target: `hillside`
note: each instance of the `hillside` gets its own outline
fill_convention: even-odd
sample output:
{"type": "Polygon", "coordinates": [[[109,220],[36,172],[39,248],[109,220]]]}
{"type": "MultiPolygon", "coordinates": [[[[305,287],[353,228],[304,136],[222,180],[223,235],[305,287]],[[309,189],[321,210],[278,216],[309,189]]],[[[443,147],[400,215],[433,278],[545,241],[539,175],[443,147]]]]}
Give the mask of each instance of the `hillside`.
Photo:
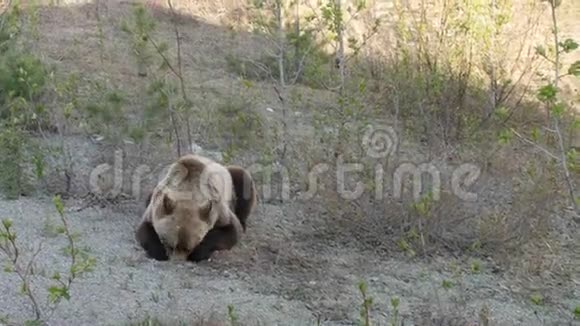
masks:
{"type": "MultiPolygon", "coordinates": [[[[364,303],[361,281],[372,299],[369,315],[373,325],[580,325],[580,220],[572,210],[562,169],[544,152],[557,153],[558,145],[545,125],[545,109],[534,92],[543,82],[533,70],[550,72],[549,65],[538,63],[530,44],[540,39],[550,43],[548,6],[528,9],[529,19],[514,19],[506,28],[529,28],[512,39],[492,38],[485,22],[453,10],[447,23],[426,24],[420,18],[439,14],[439,1],[430,2],[421,10],[398,11],[391,1],[368,2],[369,10],[353,14],[348,36],[365,39],[375,16],[387,19],[358,51],[350,40],[346,73],[337,67],[332,43],[318,47],[313,39],[332,38],[329,33],[311,37],[306,31],[287,53],[301,52],[284,60],[286,81],[282,84],[275,55],[281,31],[263,34],[249,32],[251,27],[265,29],[246,1],[173,1],[173,10],[163,1],[94,1],[21,2],[18,36],[5,53],[2,30],[14,22],[0,15],[0,54],[11,60],[0,60],[0,83],[13,91],[0,90],[0,180],[7,197],[0,200],[0,219],[11,218],[20,256],[15,264],[10,249],[0,252],[5,269],[0,275],[0,325],[21,325],[35,317],[30,292],[50,325],[359,325],[364,303]],[[144,211],[145,197],[179,153],[199,152],[219,161],[251,168],[259,186],[259,204],[240,243],[230,251],[216,253],[211,260],[197,264],[152,261],[135,242],[134,231],[144,211]],[[50,288],[70,271],[70,257],[63,250],[71,240],[64,237],[54,195],[63,198],[66,227],[79,234],[74,243],[96,260],[92,269],[75,280],[65,296],[50,288]],[[505,116],[489,110],[489,57],[482,49],[497,50],[498,89],[506,86],[493,110],[509,112],[505,116]],[[424,162],[441,180],[396,179],[405,166],[411,174],[424,162]],[[460,168],[479,172],[473,183],[455,180],[460,168]],[[342,179],[338,175],[345,163],[358,163],[360,171],[342,179]],[[412,198],[418,183],[440,190],[438,199],[419,187],[421,199],[412,198]],[[23,290],[15,265],[27,270],[29,292],[23,290]],[[364,192],[350,199],[338,188],[355,189],[358,182],[364,192]],[[55,291],[63,298],[54,313],[48,299],[55,291]],[[474,201],[457,195],[457,183],[462,190],[477,195],[474,201]],[[504,129],[520,131],[526,138],[504,136],[504,129]],[[529,143],[536,131],[542,135],[540,146],[529,143]],[[379,167],[386,178],[376,182],[379,167]],[[315,178],[318,189],[308,197],[315,178]],[[36,57],[47,69],[35,68],[36,57]],[[514,55],[522,39],[521,56],[514,55]],[[376,135],[364,134],[370,125],[376,135]]],[[[559,10],[562,38],[580,38],[580,3],[565,0],[559,10]]],[[[578,109],[580,79],[567,78],[561,82],[565,102],[578,109]]],[[[571,180],[578,185],[580,168],[571,158],[571,180]]],[[[566,145],[573,147],[576,129],[565,129],[566,145]]],[[[562,129],[578,124],[572,113],[566,113],[562,129]]],[[[580,59],[580,50],[562,59],[567,66],[580,59]]],[[[11,246],[5,223],[1,235],[3,249],[11,246]]],[[[483,0],[464,12],[483,14],[483,0]]],[[[305,19],[300,28],[320,28],[314,19],[305,19]]],[[[296,11],[309,12],[306,3],[296,11]]]]}

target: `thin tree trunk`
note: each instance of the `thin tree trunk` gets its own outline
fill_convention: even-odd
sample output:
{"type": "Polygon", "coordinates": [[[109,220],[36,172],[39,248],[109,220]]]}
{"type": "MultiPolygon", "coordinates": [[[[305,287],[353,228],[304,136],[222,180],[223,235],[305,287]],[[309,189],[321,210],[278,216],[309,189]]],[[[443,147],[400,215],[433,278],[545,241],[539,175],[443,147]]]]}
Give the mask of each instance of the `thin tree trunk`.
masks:
{"type": "MultiPolygon", "coordinates": [[[[571,201],[576,214],[579,214],[578,206],[576,201],[574,185],[569,172],[568,167],[566,152],[560,127],[560,117],[554,113],[553,117],[554,123],[554,129],[557,135],[560,150],[561,162],[565,176],[571,201]]],[[[559,41],[558,32],[559,34],[556,13],[557,0],[551,0],[551,10],[553,26],[555,51],[556,55],[554,65],[554,87],[558,90],[558,82],[560,77],[559,68],[560,62],[559,41]]]]}
{"type": "Polygon", "coordinates": [[[279,82],[281,87],[285,87],[284,64],[285,44],[285,40],[284,25],[282,13],[283,0],[277,0],[276,15],[277,22],[278,28],[278,45],[279,49],[278,58],[279,82]]]}
{"type": "Polygon", "coordinates": [[[187,95],[183,73],[182,66],[181,43],[181,39],[178,27],[178,17],[172,4],[171,0],[168,0],[168,5],[171,11],[172,15],[172,22],[174,27],[174,31],[176,39],[177,51],[177,64],[178,78],[180,82],[180,86],[182,97],[185,103],[184,104],[186,107],[186,116],[184,117],[186,124],[188,144],[188,148],[187,152],[191,152],[193,143],[192,136],[189,111],[191,107],[191,103],[187,95]]]}
{"type": "Polygon", "coordinates": [[[283,0],[277,0],[276,15],[277,22],[278,26],[278,51],[279,49],[278,57],[279,83],[280,89],[275,89],[279,98],[282,108],[282,113],[283,117],[282,120],[283,126],[282,149],[281,156],[282,165],[285,166],[285,162],[287,147],[287,110],[286,105],[284,99],[284,91],[286,86],[285,79],[284,68],[285,46],[285,36],[284,27],[283,16],[282,12],[283,0]]]}
{"type": "Polygon", "coordinates": [[[301,61],[300,56],[300,47],[301,45],[299,40],[300,36],[300,9],[299,4],[300,6],[299,0],[295,0],[295,37],[296,41],[295,46],[295,53],[294,62],[295,70],[295,74],[299,74],[301,61]]]}
{"type": "MultiPolygon", "coordinates": [[[[485,118],[491,115],[495,109],[497,105],[497,90],[498,92],[497,83],[495,61],[494,50],[495,52],[495,37],[496,33],[495,28],[491,31],[493,32],[490,38],[491,44],[489,52],[490,76],[490,105],[486,113],[485,118]]],[[[490,6],[491,4],[491,10],[492,16],[494,23],[494,28],[495,27],[496,9],[496,1],[492,0],[490,6]]]]}
{"type": "Polygon", "coordinates": [[[340,87],[339,89],[340,95],[343,95],[344,90],[345,76],[345,68],[344,47],[343,30],[342,11],[341,0],[335,0],[335,12],[336,26],[337,32],[336,30],[338,41],[337,39],[338,45],[338,54],[340,77],[340,87]]]}

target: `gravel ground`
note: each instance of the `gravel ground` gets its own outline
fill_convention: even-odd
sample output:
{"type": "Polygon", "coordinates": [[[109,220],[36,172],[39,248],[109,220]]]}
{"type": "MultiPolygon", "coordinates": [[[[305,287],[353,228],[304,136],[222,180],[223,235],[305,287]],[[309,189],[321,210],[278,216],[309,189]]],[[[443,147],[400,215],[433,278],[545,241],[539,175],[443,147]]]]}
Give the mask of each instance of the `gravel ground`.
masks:
{"type": "MultiPolygon", "coordinates": [[[[570,310],[546,309],[534,310],[534,306],[512,294],[503,278],[487,272],[464,276],[457,282],[445,267],[449,261],[436,261],[429,264],[374,257],[368,254],[336,248],[329,244],[310,242],[303,245],[290,238],[307,231],[299,229],[301,216],[284,214],[282,207],[264,204],[259,208],[250,225],[244,242],[230,252],[217,253],[211,261],[197,264],[158,262],[147,259],[134,241],[133,232],[140,215],[115,212],[107,208],[88,208],[75,213],[79,203],[68,201],[67,216],[72,230],[81,234],[79,245],[86,247],[97,260],[96,268],[72,286],[70,301],[63,301],[50,320],[49,325],[125,325],[153,316],[166,321],[190,321],[199,318],[227,318],[227,305],[233,305],[241,321],[249,325],[315,325],[317,315],[328,325],[355,325],[361,300],[356,284],[362,279],[368,282],[370,295],[375,298],[374,318],[385,322],[391,315],[389,300],[395,296],[400,298],[400,316],[406,320],[405,325],[474,325],[483,306],[487,306],[494,325],[541,325],[565,325],[571,323],[570,310]],[[441,286],[443,280],[452,280],[454,286],[448,289],[441,286]]],[[[0,217],[12,217],[22,251],[29,253],[42,242],[42,249],[36,258],[33,288],[40,302],[44,302],[50,275],[56,270],[66,271],[68,259],[62,252],[66,239],[49,232],[59,221],[49,198],[27,198],[14,201],[0,201],[0,217]]],[[[19,324],[32,314],[26,298],[19,293],[19,283],[14,274],[2,272],[0,282],[3,292],[0,298],[0,314],[19,324]]]]}
{"type": "MultiPolygon", "coordinates": [[[[129,202],[129,208],[116,204],[101,208],[96,206],[79,210],[85,203],[79,200],[66,201],[67,216],[71,229],[81,234],[79,245],[87,248],[96,260],[95,270],[73,283],[70,301],[63,301],[48,321],[49,325],[125,325],[140,322],[152,315],[170,325],[179,321],[201,326],[200,319],[215,319],[218,325],[225,325],[229,304],[234,307],[242,325],[315,325],[318,318],[326,325],[356,325],[362,300],[357,284],[364,279],[375,302],[371,314],[376,325],[386,325],[393,316],[391,298],[400,298],[399,315],[406,325],[446,325],[468,326],[481,325],[480,311],[489,311],[489,325],[579,325],[571,313],[579,304],[580,290],[578,273],[555,279],[552,272],[540,281],[527,279],[525,270],[517,277],[504,271],[497,271],[491,262],[482,261],[480,273],[470,273],[468,259],[443,256],[427,260],[391,253],[379,255],[368,248],[358,248],[355,237],[345,237],[339,244],[327,228],[313,229],[311,221],[323,220],[317,213],[306,214],[308,205],[294,202],[276,205],[261,203],[255,215],[250,217],[248,231],[241,243],[231,251],[216,254],[211,261],[198,264],[182,264],[152,261],[146,258],[134,239],[134,231],[143,208],[143,203],[129,202]],[[530,302],[529,287],[544,290],[545,304],[538,306],[530,302]],[[460,266],[460,277],[455,266],[460,266]]],[[[40,39],[35,44],[45,60],[58,66],[60,72],[77,72],[86,78],[123,86],[124,93],[135,96],[128,103],[140,111],[142,102],[135,98],[141,95],[146,82],[136,76],[129,46],[119,26],[121,21],[131,15],[128,1],[108,1],[104,7],[105,61],[101,61],[94,8],[42,8],[39,18],[40,39]]],[[[67,239],[55,235],[53,229],[59,222],[50,198],[27,197],[10,201],[0,200],[0,217],[13,219],[24,264],[41,242],[42,248],[35,260],[32,288],[46,316],[51,312],[45,305],[51,276],[55,271],[66,272],[69,261],[62,251],[67,239]]],[[[236,94],[242,88],[226,69],[225,53],[256,54],[261,47],[247,40],[236,43],[223,28],[189,19],[181,25],[184,51],[192,56],[184,62],[186,79],[197,87],[198,83],[226,94],[236,94]]],[[[33,316],[29,302],[20,292],[20,283],[14,273],[0,271],[0,326],[5,318],[18,325],[33,316]]],[[[73,183],[73,192],[78,195],[89,190],[86,181],[92,168],[103,162],[113,163],[113,152],[94,147],[84,138],[67,145],[74,149],[78,183],[73,183]]],[[[127,181],[136,165],[147,163],[153,167],[166,160],[160,151],[143,153],[139,147],[134,157],[126,158],[127,181]]],[[[256,84],[256,99],[271,97],[267,102],[255,104],[265,108],[278,101],[269,86],[256,84]]],[[[173,39],[175,30],[161,14],[158,40],[173,39]]],[[[493,205],[506,202],[509,197],[492,183],[487,199],[493,205]]],[[[552,254],[555,261],[564,261],[576,253],[576,247],[552,254]]],[[[324,93],[303,88],[304,93],[312,93],[313,107],[324,101],[324,93]]],[[[64,188],[57,184],[62,177],[56,176],[48,181],[47,191],[64,188]]],[[[575,29],[567,28],[577,21],[573,16],[561,27],[572,35],[575,29]]],[[[5,256],[0,253],[0,263],[5,264],[5,256]]],[[[199,96],[195,88],[190,96],[199,96]]],[[[280,113],[266,113],[270,118],[280,113]]],[[[221,100],[210,96],[210,102],[221,100]]]]}

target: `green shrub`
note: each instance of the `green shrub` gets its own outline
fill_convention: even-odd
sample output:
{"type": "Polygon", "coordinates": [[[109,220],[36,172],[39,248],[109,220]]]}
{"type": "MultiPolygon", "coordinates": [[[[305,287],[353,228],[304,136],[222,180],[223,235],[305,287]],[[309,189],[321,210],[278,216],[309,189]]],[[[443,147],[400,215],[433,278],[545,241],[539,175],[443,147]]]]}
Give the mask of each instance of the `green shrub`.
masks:
{"type": "Polygon", "coordinates": [[[235,151],[247,149],[260,142],[264,134],[264,124],[261,115],[253,109],[251,103],[242,99],[238,99],[228,98],[221,103],[217,108],[218,114],[217,128],[227,141],[227,151],[234,155],[235,151]]]}
{"type": "Polygon", "coordinates": [[[45,85],[47,73],[46,69],[41,61],[33,55],[27,54],[18,51],[11,51],[0,61],[0,87],[4,99],[11,97],[22,97],[26,99],[31,99],[38,95],[45,85]]]}
{"type": "Polygon", "coordinates": [[[20,17],[21,13],[19,7],[16,5],[14,5],[6,11],[0,18],[0,55],[10,49],[14,42],[20,31],[20,17]]]}
{"type": "Polygon", "coordinates": [[[23,192],[26,187],[25,176],[23,165],[25,161],[25,147],[27,144],[27,139],[22,131],[15,128],[6,128],[0,132],[0,189],[8,199],[15,199],[23,192]]]}
{"type": "MultiPolygon", "coordinates": [[[[284,52],[284,60],[283,64],[286,83],[295,82],[317,89],[324,89],[324,84],[336,76],[337,72],[333,65],[334,57],[328,54],[323,51],[321,45],[316,42],[312,33],[307,32],[303,32],[298,36],[292,33],[287,34],[289,45],[288,50],[284,52]]],[[[280,75],[278,57],[274,55],[263,55],[256,60],[250,60],[238,57],[230,54],[226,56],[227,67],[229,71],[250,80],[264,81],[269,79],[280,80],[280,75]]]]}
{"type": "Polygon", "coordinates": [[[44,90],[48,74],[47,70],[41,61],[33,55],[23,53],[19,51],[10,51],[9,53],[0,57],[0,120],[9,120],[13,123],[20,123],[24,126],[29,126],[33,120],[37,121],[43,112],[43,106],[33,104],[44,90]]]}

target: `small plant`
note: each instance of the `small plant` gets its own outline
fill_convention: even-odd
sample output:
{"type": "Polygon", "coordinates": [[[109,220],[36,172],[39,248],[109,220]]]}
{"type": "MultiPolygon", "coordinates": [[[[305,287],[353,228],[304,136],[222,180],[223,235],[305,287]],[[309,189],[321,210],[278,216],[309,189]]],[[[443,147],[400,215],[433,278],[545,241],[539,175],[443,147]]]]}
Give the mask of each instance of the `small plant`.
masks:
{"type": "Polygon", "coordinates": [[[397,242],[397,244],[401,250],[411,257],[414,257],[416,254],[415,250],[414,250],[407,240],[403,239],[399,239],[397,242]]]}
{"type": "Polygon", "coordinates": [[[367,284],[363,281],[362,280],[359,284],[359,290],[361,294],[363,299],[363,303],[361,304],[359,325],[362,326],[369,326],[371,325],[370,320],[370,310],[373,304],[373,298],[368,296],[367,293],[367,284]]]}
{"type": "Polygon", "coordinates": [[[391,324],[393,326],[398,326],[399,324],[399,310],[400,300],[398,297],[395,297],[391,298],[392,315],[391,324]]]}
{"type": "Polygon", "coordinates": [[[580,305],[579,305],[574,308],[573,313],[575,319],[580,320],[580,305]]]}
{"type": "Polygon", "coordinates": [[[64,204],[59,196],[53,197],[53,203],[60,218],[62,225],[57,228],[57,233],[65,236],[69,245],[65,249],[65,253],[70,256],[70,263],[68,267],[68,271],[63,275],[59,271],[55,271],[50,278],[54,283],[48,287],[48,301],[46,306],[41,305],[40,300],[33,286],[33,277],[35,274],[33,267],[34,261],[42,249],[42,245],[33,253],[30,261],[26,263],[22,261],[23,250],[17,240],[17,235],[14,229],[12,220],[8,219],[2,220],[2,224],[0,230],[0,251],[5,255],[6,261],[4,271],[10,273],[15,273],[19,277],[21,293],[29,299],[33,313],[34,319],[28,321],[24,324],[31,325],[36,325],[48,321],[57,308],[62,299],[70,300],[70,289],[74,281],[79,277],[86,273],[91,271],[96,261],[85,252],[79,249],[76,239],[79,237],[73,234],[70,229],[64,213],[64,204]]]}
{"type": "Polygon", "coordinates": [[[544,302],[544,299],[542,295],[538,294],[533,294],[530,296],[530,300],[534,305],[541,306],[542,306],[544,302]]]}
{"type": "Polygon", "coordinates": [[[10,127],[0,131],[0,166],[3,166],[0,170],[0,189],[8,199],[14,199],[19,197],[23,192],[27,182],[23,167],[25,160],[25,149],[28,139],[22,131],[14,127],[10,127]]]}
{"type": "Polygon", "coordinates": [[[150,35],[154,30],[156,26],[155,22],[142,4],[135,7],[133,14],[133,20],[129,22],[124,22],[121,29],[131,37],[131,42],[133,53],[135,57],[139,76],[147,76],[147,67],[150,65],[152,56],[151,50],[148,46],[150,39],[150,35]]]}
{"type": "Polygon", "coordinates": [[[16,198],[22,194],[28,186],[28,177],[24,172],[24,164],[33,162],[37,176],[44,172],[38,157],[29,158],[33,143],[30,136],[30,131],[35,129],[42,134],[43,125],[47,123],[47,115],[43,105],[39,103],[40,96],[44,93],[49,71],[40,59],[25,49],[21,49],[22,42],[17,42],[22,28],[20,10],[16,4],[9,6],[8,10],[0,16],[0,165],[2,169],[0,173],[0,188],[6,197],[11,199],[16,198]]]}
{"type": "Polygon", "coordinates": [[[69,291],[72,284],[75,279],[84,274],[92,271],[96,262],[95,258],[89,256],[87,252],[77,246],[76,239],[78,239],[78,235],[74,235],[69,228],[68,223],[64,214],[64,205],[59,195],[58,196],[53,197],[53,203],[59,215],[62,226],[58,229],[58,233],[64,234],[68,241],[68,245],[65,249],[65,251],[71,258],[68,274],[63,280],[59,272],[53,274],[52,279],[57,282],[49,288],[50,297],[49,298],[52,303],[58,303],[63,298],[69,301],[70,297],[69,291]]]}
{"type": "Polygon", "coordinates": [[[109,139],[120,139],[129,131],[128,120],[123,109],[123,107],[126,101],[122,94],[114,90],[108,90],[102,87],[99,91],[101,98],[96,99],[87,104],[84,108],[84,110],[90,123],[89,127],[91,132],[96,132],[103,133],[103,136],[109,139]]]}
{"type": "Polygon", "coordinates": [[[230,305],[227,306],[228,312],[228,319],[230,326],[234,326],[237,325],[238,321],[238,317],[235,311],[235,310],[234,306],[230,304],[230,305]]]}
{"type": "Polygon", "coordinates": [[[243,98],[227,98],[217,107],[216,126],[215,130],[219,130],[220,134],[215,136],[225,137],[226,141],[224,152],[225,160],[231,160],[237,154],[255,146],[259,142],[264,139],[265,128],[263,119],[259,113],[252,109],[253,106],[251,102],[243,98]]]}
{"type": "MultiPolygon", "coordinates": [[[[546,110],[547,129],[550,133],[550,139],[555,139],[554,150],[542,146],[538,141],[539,136],[537,131],[533,130],[531,140],[523,136],[512,128],[506,129],[501,132],[500,137],[504,143],[508,143],[513,134],[526,143],[532,145],[540,150],[558,164],[561,168],[571,204],[576,214],[580,214],[580,210],[576,198],[575,180],[569,171],[575,168],[569,162],[575,155],[570,148],[566,148],[564,138],[565,130],[562,129],[564,125],[564,119],[570,111],[568,105],[561,99],[559,83],[561,79],[568,76],[575,77],[580,77],[580,60],[571,64],[566,71],[562,73],[562,56],[577,50],[579,46],[575,40],[569,38],[561,42],[560,31],[558,25],[557,9],[562,1],[554,0],[547,0],[550,7],[553,38],[553,43],[548,49],[540,45],[535,48],[537,54],[552,66],[552,77],[536,91],[536,98],[542,103],[546,110]]],[[[570,128],[577,128],[575,121],[570,128]]]]}
{"type": "Polygon", "coordinates": [[[475,274],[479,274],[481,271],[481,263],[477,260],[472,260],[470,268],[472,273],[475,274]]]}
{"type": "MultiPolygon", "coordinates": [[[[193,139],[192,128],[190,118],[194,104],[189,98],[183,71],[181,38],[177,20],[177,14],[170,0],[167,3],[171,12],[176,44],[176,62],[172,63],[167,54],[168,47],[166,43],[157,43],[152,34],[155,28],[155,22],[143,5],[138,5],[134,12],[133,22],[123,24],[123,31],[133,37],[134,54],[137,60],[139,75],[143,77],[148,75],[147,69],[152,63],[153,56],[149,52],[149,45],[151,45],[154,52],[162,60],[158,68],[163,74],[168,70],[177,80],[180,89],[176,89],[167,82],[165,76],[159,79],[155,75],[151,94],[156,95],[163,105],[153,105],[155,111],[162,111],[158,108],[165,109],[172,128],[170,138],[175,138],[176,155],[180,156],[186,144],[186,152],[192,151],[193,139]],[[182,122],[185,126],[186,138],[182,140],[182,122]]],[[[144,138],[144,130],[140,129],[144,126],[140,126],[129,131],[132,138],[139,140],[144,138]]]]}
{"type": "Polygon", "coordinates": [[[422,199],[411,205],[413,210],[418,216],[418,225],[419,231],[418,235],[415,230],[415,234],[420,241],[421,247],[423,249],[423,253],[426,254],[426,238],[428,239],[428,233],[427,236],[425,234],[426,229],[425,224],[426,226],[431,215],[431,210],[432,212],[434,204],[433,193],[429,192],[420,198],[422,199]]]}
{"type": "Polygon", "coordinates": [[[454,286],[453,282],[452,282],[449,280],[443,280],[442,283],[442,287],[445,289],[450,289],[454,286]]]}

